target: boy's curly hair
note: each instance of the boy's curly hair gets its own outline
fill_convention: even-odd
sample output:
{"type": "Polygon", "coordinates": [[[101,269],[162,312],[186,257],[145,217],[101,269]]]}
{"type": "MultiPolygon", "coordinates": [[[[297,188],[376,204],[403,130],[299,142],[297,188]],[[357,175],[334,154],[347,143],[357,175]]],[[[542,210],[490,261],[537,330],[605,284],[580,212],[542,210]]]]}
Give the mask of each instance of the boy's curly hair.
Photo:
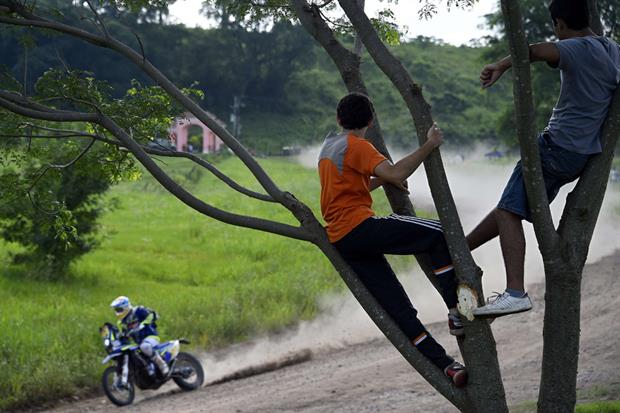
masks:
{"type": "Polygon", "coordinates": [[[345,129],[359,129],[368,126],[374,117],[374,108],[372,103],[366,95],[359,93],[350,93],[342,98],[339,102],[337,108],[337,115],[340,125],[345,129]]]}

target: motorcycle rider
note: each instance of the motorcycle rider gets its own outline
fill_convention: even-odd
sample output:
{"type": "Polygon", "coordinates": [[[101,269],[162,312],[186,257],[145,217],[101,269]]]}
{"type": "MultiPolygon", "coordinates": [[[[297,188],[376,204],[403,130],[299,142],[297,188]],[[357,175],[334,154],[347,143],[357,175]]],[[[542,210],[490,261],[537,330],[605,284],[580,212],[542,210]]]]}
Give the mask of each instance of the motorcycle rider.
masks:
{"type": "Polygon", "coordinates": [[[127,296],[120,296],[111,302],[110,306],[114,311],[118,319],[117,324],[120,332],[133,340],[139,345],[141,352],[153,362],[158,368],[163,376],[167,376],[169,372],[169,367],[158,352],[154,348],[160,341],[156,328],[157,313],[154,311],[143,306],[133,306],[127,296]]]}

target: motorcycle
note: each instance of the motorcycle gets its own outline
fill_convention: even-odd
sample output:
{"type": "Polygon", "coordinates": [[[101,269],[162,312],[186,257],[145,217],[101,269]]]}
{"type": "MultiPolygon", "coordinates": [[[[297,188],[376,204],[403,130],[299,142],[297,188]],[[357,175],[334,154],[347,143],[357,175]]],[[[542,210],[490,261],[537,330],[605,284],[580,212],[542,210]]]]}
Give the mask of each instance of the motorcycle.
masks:
{"type": "Polygon", "coordinates": [[[152,361],[141,353],[138,345],[119,333],[118,329],[110,323],[105,323],[99,330],[108,355],[103,359],[102,364],[106,364],[111,361],[115,361],[116,365],[107,367],[103,372],[102,383],[104,392],[111,402],[118,406],[124,406],[132,403],[135,396],[135,387],[142,389],[157,389],[171,379],[182,389],[186,391],[196,390],[204,383],[204,373],[201,364],[194,356],[180,351],[180,344],[189,344],[188,340],[182,339],[164,342],[154,347],[154,351],[158,352],[169,367],[169,373],[164,376],[152,361]]]}

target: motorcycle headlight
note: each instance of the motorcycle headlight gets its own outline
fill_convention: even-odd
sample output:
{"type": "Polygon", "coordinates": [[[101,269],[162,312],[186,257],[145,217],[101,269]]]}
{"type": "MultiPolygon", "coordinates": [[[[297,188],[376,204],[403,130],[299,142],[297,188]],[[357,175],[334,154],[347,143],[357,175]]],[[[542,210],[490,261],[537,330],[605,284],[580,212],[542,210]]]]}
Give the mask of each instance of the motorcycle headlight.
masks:
{"type": "Polygon", "coordinates": [[[104,341],[104,346],[107,347],[110,345],[110,340],[106,338],[104,341]]]}

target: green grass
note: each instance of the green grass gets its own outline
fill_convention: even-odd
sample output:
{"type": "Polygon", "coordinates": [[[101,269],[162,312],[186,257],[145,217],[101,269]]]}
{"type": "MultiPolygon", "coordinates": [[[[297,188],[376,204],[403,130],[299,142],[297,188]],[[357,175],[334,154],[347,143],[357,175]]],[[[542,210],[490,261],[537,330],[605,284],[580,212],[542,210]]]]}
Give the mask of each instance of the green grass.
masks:
{"type": "MultiPolygon", "coordinates": [[[[612,400],[617,398],[619,388],[619,383],[613,383],[596,385],[586,388],[577,390],[577,404],[575,407],[575,413],[620,413],[620,400],[612,400]]],[[[509,409],[510,413],[537,413],[537,401],[533,400],[529,400],[510,407],[509,409]]]]}
{"type": "MultiPolygon", "coordinates": [[[[620,413],[620,401],[599,401],[595,402],[578,403],[575,408],[575,413],[620,413]]],[[[515,406],[511,406],[509,409],[510,413],[537,413],[537,401],[527,401],[515,406]]]]}
{"type": "MultiPolygon", "coordinates": [[[[160,313],[160,332],[163,338],[188,337],[196,347],[211,349],[247,339],[261,333],[272,332],[314,317],[319,311],[318,298],[328,292],[345,288],[324,256],[311,244],[253,230],[226,225],[193,211],[164,191],[148,176],[139,181],[121,184],[111,191],[110,196],[120,199],[118,208],[107,213],[101,221],[107,235],[100,248],[85,256],[72,267],[72,276],[63,282],[46,282],[31,280],[23,267],[9,265],[8,252],[16,248],[11,245],[0,245],[0,361],[0,410],[34,405],[73,394],[80,389],[97,387],[102,368],[100,361],[104,354],[98,335],[98,326],[114,317],[107,305],[118,295],[127,295],[135,302],[154,308],[160,313]]],[[[233,212],[258,216],[293,224],[297,223],[289,212],[279,205],[252,200],[233,191],[210,175],[192,170],[191,163],[166,160],[166,169],[208,203],[233,212]]],[[[286,159],[262,159],[261,163],[277,183],[306,203],[318,214],[319,183],[317,173],[286,159]]],[[[258,190],[255,180],[235,158],[228,158],[218,162],[218,167],[238,181],[258,190]]],[[[387,211],[386,202],[381,202],[377,209],[387,211]]]]}
{"type": "Polygon", "coordinates": [[[577,405],[574,413],[620,413],[620,401],[600,401],[598,402],[586,403],[577,405]]]}

